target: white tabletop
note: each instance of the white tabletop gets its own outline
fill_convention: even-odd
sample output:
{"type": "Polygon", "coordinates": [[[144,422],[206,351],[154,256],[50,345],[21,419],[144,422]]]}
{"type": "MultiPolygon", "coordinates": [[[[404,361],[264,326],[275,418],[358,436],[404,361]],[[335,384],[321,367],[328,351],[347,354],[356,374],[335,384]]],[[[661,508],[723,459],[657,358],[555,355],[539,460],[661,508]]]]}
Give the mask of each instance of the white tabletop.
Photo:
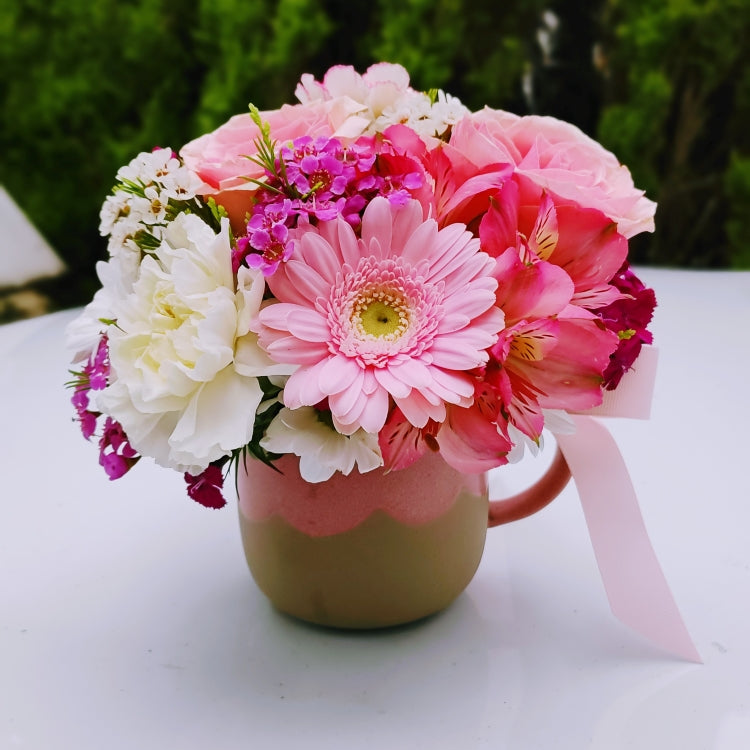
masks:
{"type": "MultiPolygon", "coordinates": [[[[630,469],[653,545],[705,664],[683,662],[651,646],[615,619],[608,607],[574,484],[537,516],[491,531],[476,579],[448,611],[420,624],[381,633],[342,633],[309,627],[276,613],[257,590],[244,564],[235,507],[211,512],[186,499],[181,477],[143,461],[126,478],[110,483],[98,466],[96,447],[80,438],[64,388],[67,364],[62,335],[71,311],[0,327],[0,493],[0,748],[131,750],[283,748],[583,750],[746,750],[750,745],[750,506],[748,446],[750,346],[750,273],[641,270],[642,278],[655,287],[660,303],[653,329],[661,355],[651,421],[607,420],[630,469]]],[[[495,481],[519,486],[540,468],[533,461],[495,473],[495,481]]]]}

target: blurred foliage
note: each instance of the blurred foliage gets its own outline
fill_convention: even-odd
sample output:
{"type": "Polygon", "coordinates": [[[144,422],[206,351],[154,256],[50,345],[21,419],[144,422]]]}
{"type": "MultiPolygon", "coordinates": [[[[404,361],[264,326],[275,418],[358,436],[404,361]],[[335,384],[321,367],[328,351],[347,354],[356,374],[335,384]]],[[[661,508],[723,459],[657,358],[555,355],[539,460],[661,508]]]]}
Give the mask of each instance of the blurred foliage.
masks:
{"type": "Polygon", "coordinates": [[[546,4],[537,0],[525,0],[508,3],[488,2],[473,2],[469,12],[463,0],[381,0],[377,3],[376,28],[372,44],[373,58],[399,62],[409,70],[414,87],[421,89],[440,88],[458,97],[472,110],[490,104],[516,110],[524,107],[521,86],[522,77],[527,67],[530,53],[529,47],[541,10],[546,4]]]}
{"type": "Polygon", "coordinates": [[[599,138],[630,167],[636,180],[658,203],[656,236],[634,242],[637,261],[696,267],[750,267],[750,244],[740,229],[741,217],[750,215],[750,129],[750,66],[750,0],[609,0],[602,15],[602,67],[608,99],[598,129],[599,138]]]}
{"type": "Polygon", "coordinates": [[[97,286],[93,264],[104,255],[105,244],[98,234],[98,210],[118,167],[140,151],[158,145],[177,147],[245,109],[250,101],[265,109],[293,100],[294,87],[302,71],[320,76],[331,64],[353,64],[360,70],[381,59],[404,63],[416,88],[442,87],[475,109],[485,104],[524,113],[531,111],[569,119],[600,140],[631,168],[637,183],[659,202],[656,234],[632,242],[637,262],[700,267],[750,267],[750,248],[742,229],[750,206],[750,68],[743,63],[749,56],[750,0],[512,0],[503,4],[492,0],[369,0],[86,0],[4,0],[0,7],[0,108],[0,180],[62,256],[71,270],[57,292],[60,305],[83,303],[97,286]]]}

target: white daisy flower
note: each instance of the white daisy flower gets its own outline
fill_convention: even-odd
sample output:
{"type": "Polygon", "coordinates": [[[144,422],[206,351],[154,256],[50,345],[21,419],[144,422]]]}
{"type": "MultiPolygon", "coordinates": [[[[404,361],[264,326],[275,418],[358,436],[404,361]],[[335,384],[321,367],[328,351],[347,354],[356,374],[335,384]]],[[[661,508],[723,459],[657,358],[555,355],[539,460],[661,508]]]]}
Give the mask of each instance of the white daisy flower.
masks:
{"type": "Polygon", "coordinates": [[[293,410],[284,407],[269,425],[265,436],[260,442],[261,447],[272,453],[293,453],[300,457],[300,471],[302,478],[311,483],[326,481],[337,471],[348,476],[356,464],[360,473],[366,473],[384,464],[378,444],[378,437],[361,429],[346,437],[322,421],[314,408],[304,406],[293,410]]]}

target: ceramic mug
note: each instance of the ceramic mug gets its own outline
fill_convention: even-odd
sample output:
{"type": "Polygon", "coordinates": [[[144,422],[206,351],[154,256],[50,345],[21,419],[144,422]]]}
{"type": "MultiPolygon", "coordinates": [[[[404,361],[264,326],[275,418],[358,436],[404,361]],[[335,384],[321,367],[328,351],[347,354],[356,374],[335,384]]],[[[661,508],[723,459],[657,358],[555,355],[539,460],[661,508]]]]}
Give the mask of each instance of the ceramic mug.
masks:
{"type": "Polygon", "coordinates": [[[567,465],[559,450],[545,474],[528,490],[504,500],[489,500],[488,474],[464,474],[448,466],[438,454],[428,453],[406,469],[387,473],[379,469],[362,475],[355,470],[347,476],[338,473],[324,483],[308,483],[300,477],[297,456],[286,455],[276,462],[277,471],[257,460],[249,460],[239,467],[237,478],[241,535],[248,565],[255,581],[277,609],[311,623],[340,628],[381,628],[415,621],[444,609],[464,590],[474,576],[482,556],[488,527],[518,520],[544,507],[562,491],[571,476],[567,465]]]}

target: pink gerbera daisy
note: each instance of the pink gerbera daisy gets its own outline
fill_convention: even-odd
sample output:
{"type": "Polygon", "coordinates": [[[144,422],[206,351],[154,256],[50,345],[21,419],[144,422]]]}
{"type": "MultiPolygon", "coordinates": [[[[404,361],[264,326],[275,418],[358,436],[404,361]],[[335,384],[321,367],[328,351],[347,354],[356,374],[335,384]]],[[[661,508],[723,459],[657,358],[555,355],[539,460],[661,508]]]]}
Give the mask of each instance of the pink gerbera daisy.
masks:
{"type": "Polygon", "coordinates": [[[294,231],[295,253],[267,282],[277,301],[260,311],[258,332],[261,344],[277,362],[300,365],[286,384],[283,397],[286,406],[293,409],[327,401],[336,429],[348,435],[360,428],[375,434],[382,428],[394,403],[414,427],[424,427],[430,419],[441,423],[446,417],[446,403],[467,406],[473,402],[474,384],[467,372],[488,362],[487,349],[494,344],[503,325],[503,314],[495,305],[496,280],[491,276],[495,262],[479,249],[479,241],[459,223],[438,230],[435,220],[424,220],[421,205],[414,200],[399,208],[383,198],[375,198],[364,212],[360,237],[343,218],[294,231]]]}

